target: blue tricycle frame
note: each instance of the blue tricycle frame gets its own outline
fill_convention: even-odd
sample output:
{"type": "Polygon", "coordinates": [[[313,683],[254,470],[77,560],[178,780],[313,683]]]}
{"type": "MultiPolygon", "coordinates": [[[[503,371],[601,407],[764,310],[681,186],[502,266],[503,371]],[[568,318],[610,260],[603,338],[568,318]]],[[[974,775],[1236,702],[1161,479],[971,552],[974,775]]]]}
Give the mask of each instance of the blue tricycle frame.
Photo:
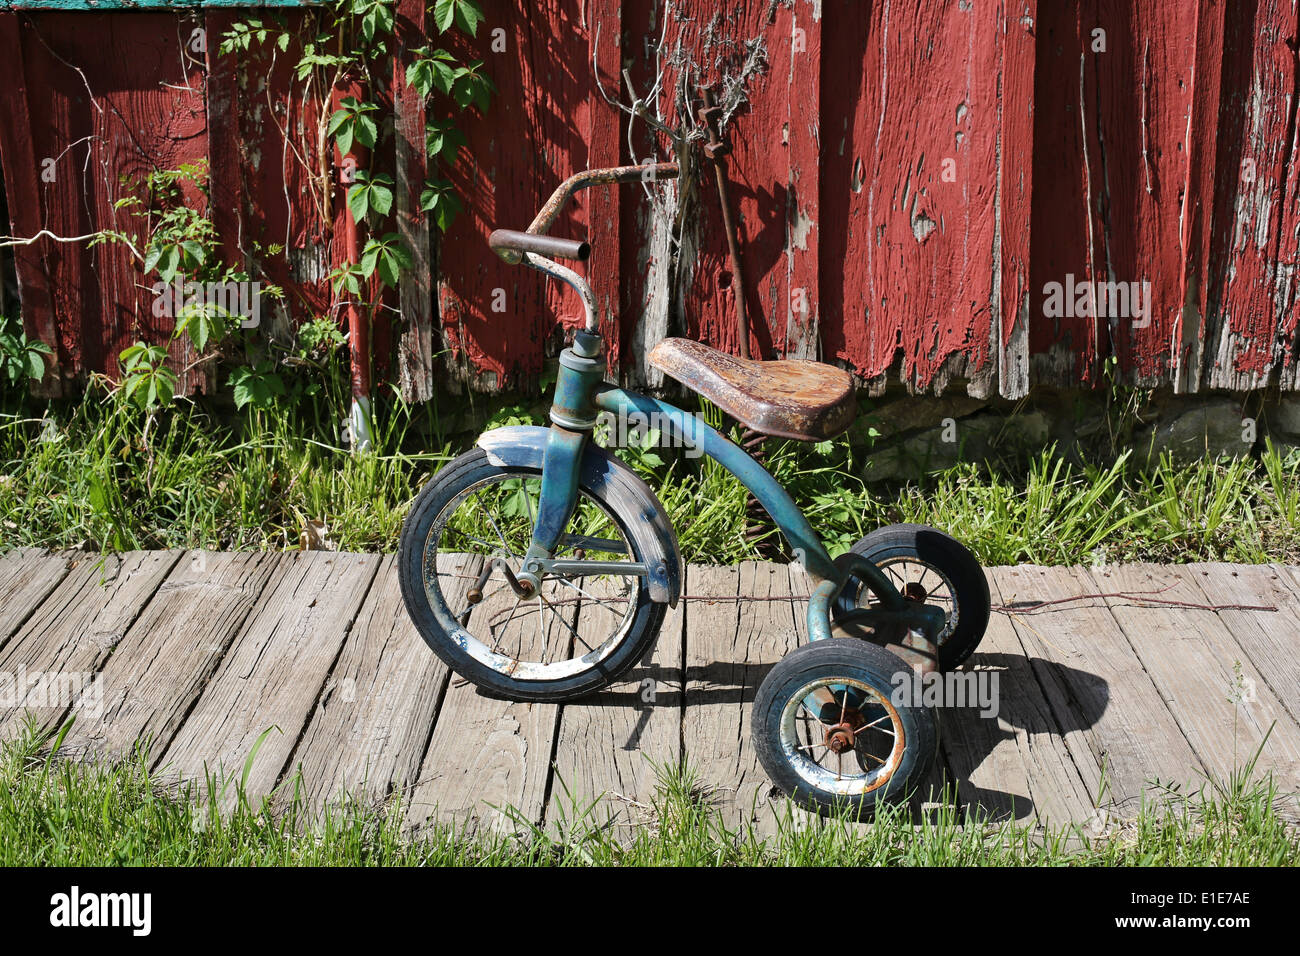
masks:
{"type": "MultiPolygon", "coordinates": [[[[793,555],[815,583],[807,608],[808,635],[813,641],[831,638],[832,610],[848,582],[855,577],[878,598],[871,611],[881,627],[921,632],[929,642],[936,642],[945,622],[944,609],[908,600],[874,562],[850,551],[833,560],[795,501],[758,461],[699,417],[665,401],[604,383],[599,336],[579,329],[574,344],[562,352],[549,429],[503,429],[483,434],[478,443],[512,464],[535,460],[536,446],[544,434],[540,498],[533,536],[519,579],[537,588],[543,574],[594,570],[591,562],[560,562],[552,558],[577,503],[582,462],[600,413],[608,413],[622,420],[651,420],[668,432],[669,444],[693,449],[717,462],[741,482],[761,505],[790,544],[793,555]]],[[[680,588],[680,557],[667,516],[658,507],[644,518],[662,527],[674,550],[665,566],[610,563],[610,571],[646,575],[653,594],[666,592],[675,596],[680,588]]]]}

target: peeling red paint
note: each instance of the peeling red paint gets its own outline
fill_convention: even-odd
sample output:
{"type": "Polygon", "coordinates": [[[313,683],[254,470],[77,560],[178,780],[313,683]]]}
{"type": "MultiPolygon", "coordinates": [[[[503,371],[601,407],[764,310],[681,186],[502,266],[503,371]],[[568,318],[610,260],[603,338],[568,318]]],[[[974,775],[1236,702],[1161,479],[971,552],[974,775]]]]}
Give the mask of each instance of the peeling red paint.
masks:
{"type": "MultiPolygon", "coordinates": [[[[1096,387],[1111,356],[1127,381],[1182,389],[1300,387],[1296,309],[1300,275],[1300,67],[1296,7],[1286,0],[1163,6],[1131,0],[875,3],[852,0],[680,0],[666,34],[670,45],[679,35],[713,82],[720,62],[734,72],[746,41],[760,42],[767,59],[729,129],[731,194],[738,213],[753,352],[840,361],[876,390],[898,375],[914,390],[938,392],[959,381],[973,394],[1019,395],[1035,383],[1096,387]],[[1151,315],[1045,314],[1045,287],[1063,283],[1149,282],[1151,315]]],[[[109,193],[95,182],[43,184],[31,164],[91,135],[90,165],[133,176],[208,155],[212,163],[212,213],[230,259],[263,264],[288,291],[296,320],[331,308],[322,273],[337,261],[338,202],[322,217],[311,201],[312,176],[285,153],[276,122],[296,128],[315,107],[288,94],[291,56],[270,65],[208,55],[205,63],[180,57],[176,25],[199,19],[172,13],[0,13],[0,95],[13,122],[0,131],[0,153],[15,233],[81,234],[108,224],[109,193]],[[292,267],[256,248],[288,241],[292,267]]],[[[455,39],[459,52],[485,59],[499,92],[486,115],[459,115],[470,142],[452,176],[467,209],[438,244],[434,349],[450,350],[434,372],[455,388],[529,384],[581,310],[567,291],[487,254],[485,238],[494,227],[522,228],[557,182],[578,169],[670,157],[637,124],[629,151],[628,118],[603,103],[592,79],[593,54],[605,88],[627,101],[621,70],[644,92],[653,78],[652,50],[662,31],[657,0],[487,0],[478,39],[455,39]]],[[[592,277],[616,376],[633,384],[658,381],[643,354],[662,336],[681,333],[737,353],[734,284],[715,191],[706,180],[687,190],[682,262],[670,283],[667,245],[650,249],[651,211],[639,188],[583,192],[552,231],[593,242],[592,277]]],[[[143,306],[126,251],[104,245],[93,251],[48,242],[16,250],[29,331],[57,344],[61,375],[103,369],[134,335],[166,335],[143,306]]],[[[199,16],[215,37],[236,13],[210,9],[199,16]]],[[[87,153],[77,146],[60,163],[79,171],[87,153]]],[[[389,330],[378,324],[374,347],[386,355],[389,330]]],[[[660,108],[676,88],[670,73],[660,108]]]]}

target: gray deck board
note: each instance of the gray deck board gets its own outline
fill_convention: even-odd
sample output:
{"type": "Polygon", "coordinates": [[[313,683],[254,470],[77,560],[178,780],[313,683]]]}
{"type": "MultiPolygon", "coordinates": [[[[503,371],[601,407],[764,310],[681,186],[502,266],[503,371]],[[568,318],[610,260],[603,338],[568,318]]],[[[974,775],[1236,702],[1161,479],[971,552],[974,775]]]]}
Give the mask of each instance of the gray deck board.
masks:
{"type": "Polygon", "coordinates": [[[29,692],[22,705],[0,709],[0,738],[11,739],[29,720],[45,730],[60,724],[69,714],[80,720],[83,710],[94,713],[103,685],[96,686],[95,676],[182,555],[181,551],[131,552],[102,560],[92,554],[72,561],[73,567],[30,615],[16,634],[0,649],[0,673],[25,676],[28,682],[40,674],[46,688],[55,687],[53,694],[44,689],[35,697],[29,692]],[[65,693],[76,684],[85,692],[73,698],[65,693]]]}
{"type": "Polygon", "coordinates": [[[314,808],[345,794],[372,802],[397,792],[403,795],[414,784],[449,673],[445,664],[425,646],[405,610],[400,591],[394,555],[384,556],[374,583],[360,609],[293,759],[302,770],[303,793],[314,808]]]}
{"type": "MultiPolygon", "coordinates": [[[[568,705],[519,703],[486,696],[454,674],[423,644],[404,611],[393,557],[328,553],[234,554],[147,552],[108,558],[25,549],[0,556],[0,673],[95,674],[103,707],[0,708],[0,735],[10,736],[28,715],[48,729],[75,713],[66,752],[80,757],[119,756],[144,739],[152,742],[155,769],[196,780],[219,769],[236,781],[260,734],[274,726],[251,766],[248,791],[255,798],[296,781],[315,808],[347,791],[371,802],[401,795],[410,826],[436,819],[472,828],[565,827],[574,808],[595,805],[592,821],[633,828],[649,820],[657,763],[689,762],[704,796],[718,806],[727,825],[770,832],[785,814],[810,822],[776,792],[758,764],[749,737],[752,698],[767,670],[806,637],[803,601],[810,585],[799,568],[760,562],[686,569],[687,600],[669,612],[654,651],[617,686],[568,705]]],[[[966,707],[942,712],[941,760],[929,784],[954,783],[960,804],[984,817],[1088,823],[1105,811],[1129,816],[1154,781],[1195,786],[1209,773],[1223,777],[1246,762],[1268,732],[1258,770],[1273,772],[1282,791],[1300,788],[1300,567],[1207,565],[989,569],[995,612],[983,645],[966,667],[999,673],[999,714],[993,719],[966,707]],[[1276,611],[1160,607],[1098,593],[1158,591],[1160,597],[1193,603],[1273,605],[1276,611]],[[1083,598],[1035,610],[1030,601],[1083,598]]],[[[498,591],[471,612],[494,620],[507,618],[514,600],[498,591]]],[[[541,615],[546,635],[563,637],[563,622],[541,615]]],[[[562,606],[587,632],[577,603],[562,606]]]]}
{"type": "Polygon", "coordinates": [[[231,802],[249,759],[246,792],[251,801],[270,794],[278,783],[370,585],[380,560],[379,556],[312,552],[282,555],[289,568],[263,596],[252,616],[246,621],[190,714],[156,764],[165,773],[202,781],[210,774],[224,793],[224,802],[231,802]]]}
{"type": "MultiPolygon", "coordinates": [[[[561,829],[573,823],[575,811],[584,816],[586,824],[611,825],[626,828],[644,823],[656,791],[657,767],[674,768],[681,760],[681,662],[683,650],[684,603],[667,610],[657,643],[645,660],[617,683],[585,700],[563,705],[545,822],[561,829]]],[[[579,631],[603,639],[609,632],[599,626],[599,618],[579,614],[579,631]]],[[[598,597],[596,585],[583,584],[584,589],[598,597]]]]}
{"type": "MultiPolygon", "coordinates": [[[[965,808],[985,818],[1036,818],[1039,822],[1057,824],[1087,818],[1096,805],[1063,738],[1061,730],[1011,618],[994,613],[980,647],[963,669],[998,673],[997,716],[986,716],[973,706],[943,712],[941,746],[958,784],[958,797],[965,808]]],[[[1004,601],[999,585],[1000,567],[987,571],[994,604],[1004,601]]]]}
{"type": "MultiPolygon", "coordinates": [[[[452,674],[416,783],[407,805],[407,822],[415,826],[435,817],[468,831],[488,830],[493,832],[523,830],[542,822],[559,710],[558,704],[508,701],[484,695],[465,679],[452,674]]],[[[503,641],[515,636],[510,616],[516,598],[491,582],[482,601],[471,610],[470,630],[483,638],[482,618],[498,622],[503,641]]],[[[479,565],[469,564],[463,573],[466,588],[479,565]]],[[[453,607],[461,606],[459,597],[448,596],[453,607]]],[[[547,615],[547,629],[559,627],[547,615]]]]}
{"type": "MultiPolygon", "coordinates": [[[[1125,813],[1134,810],[1154,780],[1186,782],[1195,778],[1204,766],[1189,745],[1126,634],[1102,598],[1092,598],[1035,610],[1014,611],[1010,616],[1080,775],[1095,803],[1125,813]]],[[[1096,594],[1114,587],[1101,587],[1080,568],[1046,567],[994,568],[1003,604],[1008,606],[1096,594]]]]}
{"type": "Polygon", "coordinates": [[[683,737],[686,758],[728,826],[770,829],[774,820],[786,812],[785,803],[759,765],[750,738],[751,705],[759,683],[773,665],[798,643],[793,601],[778,599],[794,593],[786,566],[757,562],[744,562],[737,567],[691,567],[691,594],[718,600],[693,600],[686,610],[686,690],[683,737]],[[766,600],[737,601],[741,593],[766,600]]]}
{"type": "MultiPolygon", "coordinates": [[[[1295,724],[1215,611],[1176,607],[1139,607],[1122,598],[1105,599],[1128,637],[1184,736],[1211,775],[1222,781],[1246,763],[1262,744],[1263,765],[1274,770],[1283,791],[1300,791],[1300,728],[1295,724]]],[[[1100,591],[1159,591],[1159,598],[1205,604],[1205,596],[1185,566],[1117,565],[1091,573],[1100,591]]]]}
{"type": "Polygon", "coordinates": [[[13,635],[71,570],[75,562],[65,556],[46,553],[38,549],[25,548],[12,550],[0,558],[0,650],[4,647],[13,635]]]}
{"type": "Polygon", "coordinates": [[[1188,565],[1189,578],[1199,586],[1205,603],[1277,607],[1275,612],[1239,609],[1222,609],[1217,614],[1293,721],[1300,721],[1300,591],[1290,583],[1286,569],[1271,565],[1253,566],[1208,563],[1188,565]]]}
{"type": "Polygon", "coordinates": [[[197,551],[186,553],[176,564],[105,664],[99,676],[103,694],[101,713],[82,715],[73,726],[63,746],[90,755],[122,755],[138,742],[146,745],[154,758],[163,752],[194,705],[243,622],[257,606],[270,581],[286,573],[293,564],[267,553],[227,553],[197,551]]]}

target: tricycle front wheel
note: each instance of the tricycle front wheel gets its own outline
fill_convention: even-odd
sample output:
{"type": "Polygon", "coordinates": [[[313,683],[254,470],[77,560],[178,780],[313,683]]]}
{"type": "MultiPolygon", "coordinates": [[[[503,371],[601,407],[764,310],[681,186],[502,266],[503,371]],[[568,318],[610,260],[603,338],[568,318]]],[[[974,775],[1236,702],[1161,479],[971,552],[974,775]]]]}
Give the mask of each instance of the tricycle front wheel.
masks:
{"type": "Polygon", "coordinates": [[[527,588],[519,581],[540,501],[541,471],[530,467],[494,464],[482,448],[466,453],[442,469],[418,495],[402,528],[398,561],[401,590],[409,615],[424,641],[457,674],[494,695],[522,701],[561,702],[587,695],[618,679],[644,657],[658,633],[666,605],[653,601],[643,572],[649,561],[631,530],[644,514],[602,488],[580,484],[578,505],[563,533],[556,557],[568,561],[569,571],[543,574],[539,588],[527,588]]]}

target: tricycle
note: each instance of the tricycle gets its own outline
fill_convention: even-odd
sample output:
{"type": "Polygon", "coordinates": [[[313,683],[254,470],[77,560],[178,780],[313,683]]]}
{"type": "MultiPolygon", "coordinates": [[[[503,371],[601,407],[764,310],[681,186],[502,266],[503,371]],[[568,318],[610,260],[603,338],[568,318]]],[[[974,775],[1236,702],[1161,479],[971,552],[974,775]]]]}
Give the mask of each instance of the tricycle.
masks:
{"type": "MultiPolygon", "coordinates": [[[[592,439],[602,414],[624,423],[651,423],[664,440],[716,460],[740,481],[775,523],[814,585],[807,606],[808,642],[784,656],[764,677],[753,701],[752,740],[760,762],[776,786],[807,809],[868,814],[881,802],[906,800],[926,776],[938,748],[935,710],[900,692],[915,674],[955,668],[974,651],[988,623],[991,596],[979,563],[962,543],[938,529],[909,523],[879,528],[833,559],[788,492],[744,449],[695,415],[664,401],[608,383],[594,293],[582,276],[557,260],[585,261],[590,245],[546,234],[574,192],[598,184],[653,183],[677,177],[676,163],[655,163],[581,172],[561,184],[526,231],[496,230],[488,244],[505,261],[534,268],[577,292],[586,318],[561,353],[547,427],[517,426],[487,430],[471,450],[445,465],[418,494],[402,529],[399,562],[402,597],[419,634],[451,669],[486,692],[519,701],[564,702],[587,696],[626,675],[651,649],[668,609],[682,600],[682,563],[676,536],[661,501],[632,468],[592,439]]],[[[784,439],[822,442],[848,429],[857,412],[851,374],[829,364],[799,360],[754,361],[681,338],[665,338],[647,355],[650,363],[751,430],[784,439]]]]}

